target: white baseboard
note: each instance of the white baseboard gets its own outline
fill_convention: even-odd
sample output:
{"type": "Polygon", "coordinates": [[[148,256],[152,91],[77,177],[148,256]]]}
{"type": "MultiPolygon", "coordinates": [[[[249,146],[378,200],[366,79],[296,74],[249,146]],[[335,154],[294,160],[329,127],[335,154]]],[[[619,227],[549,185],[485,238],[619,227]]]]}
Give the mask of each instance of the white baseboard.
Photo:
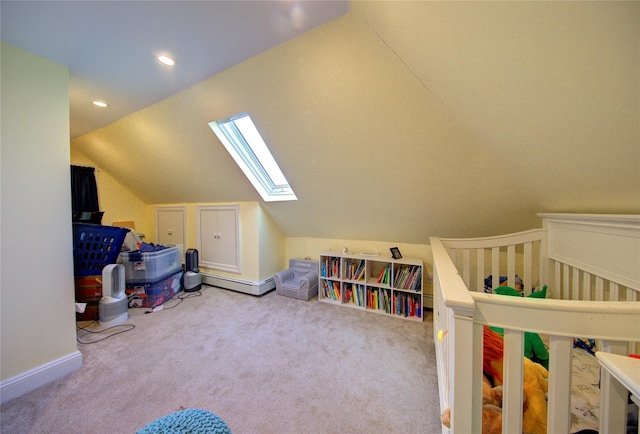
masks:
{"type": "Polygon", "coordinates": [[[222,288],[245,293],[252,295],[262,295],[274,289],[275,289],[275,283],[272,277],[259,282],[236,279],[210,274],[202,273],[203,283],[222,288]]]}
{"type": "Polygon", "coordinates": [[[64,376],[82,367],[82,354],[76,350],[76,351],[47,363],[4,380],[0,381],[0,402],[3,403],[27,393],[64,376]]]}

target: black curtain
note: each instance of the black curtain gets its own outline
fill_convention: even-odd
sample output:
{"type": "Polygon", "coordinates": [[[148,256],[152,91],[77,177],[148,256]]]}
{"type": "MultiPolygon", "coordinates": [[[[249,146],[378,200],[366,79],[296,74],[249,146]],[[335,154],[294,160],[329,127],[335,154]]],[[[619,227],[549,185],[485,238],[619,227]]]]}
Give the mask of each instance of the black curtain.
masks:
{"type": "Polygon", "coordinates": [[[95,212],[99,211],[97,185],[94,173],[95,169],[91,167],[72,166],[71,167],[71,182],[72,204],[72,211],[73,221],[79,220],[83,212],[95,212]]]}

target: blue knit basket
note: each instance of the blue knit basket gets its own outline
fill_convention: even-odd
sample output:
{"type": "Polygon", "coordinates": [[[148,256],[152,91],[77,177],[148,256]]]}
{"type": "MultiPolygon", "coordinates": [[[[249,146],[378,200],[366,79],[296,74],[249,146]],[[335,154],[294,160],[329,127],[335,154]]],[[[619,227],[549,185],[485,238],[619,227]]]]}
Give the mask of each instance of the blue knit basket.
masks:
{"type": "Polygon", "coordinates": [[[148,424],[143,428],[138,430],[136,434],[201,434],[231,434],[231,431],[225,422],[217,415],[208,411],[200,409],[186,409],[166,415],[148,424]]]}

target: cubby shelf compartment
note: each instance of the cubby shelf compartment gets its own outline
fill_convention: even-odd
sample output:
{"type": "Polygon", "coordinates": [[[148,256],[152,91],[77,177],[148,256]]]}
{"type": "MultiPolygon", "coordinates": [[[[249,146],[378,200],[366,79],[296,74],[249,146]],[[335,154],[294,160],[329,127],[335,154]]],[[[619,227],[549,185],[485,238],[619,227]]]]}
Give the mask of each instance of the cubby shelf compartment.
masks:
{"type": "Polygon", "coordinates": [[[321,253],[319,259],[319,283],[318,300],[324,302],[416,321],[423,321],[423,262],[421,258],[404,258],[396,260],[389,256],[376,256],[352,254],[343,254],[336,252],[321,253]]]}

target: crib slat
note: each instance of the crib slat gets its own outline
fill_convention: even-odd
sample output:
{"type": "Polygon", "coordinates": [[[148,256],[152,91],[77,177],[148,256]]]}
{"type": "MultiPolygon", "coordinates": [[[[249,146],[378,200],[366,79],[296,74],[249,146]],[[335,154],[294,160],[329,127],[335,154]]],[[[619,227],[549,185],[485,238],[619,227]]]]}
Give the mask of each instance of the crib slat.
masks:
{"type": "Polygon", "coordinates": [[[619,285],[617,283],[611,282],[610,285],[610,301],[619,301],[620,299],[619,285]]]}
{"type": "Polygon", "coordinates": [[[451,394],[449,398],[449,405],[452,410],[451,419],[451,433],[464,432],[473,433],[471,416],[473,413],[473,396],[469,399],[468,392],[469,384],[474,389],[474,363],[469,363],[469,348],[473,348],[474,331],[472,317],[460,315],[451,315],[448,329],[451,346],[449,350],[448,372],[456,374],[449,377],[451,394]],[[467,393],[455,393],[465,389],[467,393]]]}
{"type": "MultiPolygon", "coordinates": [[[[638,301],[638,291],[636,291],[630,288],[627,288],[626,294],[627,292],[626,299],[628,301],[638,301]]],[[[629,348],[628,353],[631,354],[637,354],[638,352],[639,345],[635,342],[631,342],[630,344],[629,342],[629,348]]],[[[640,426],[639,429],[640,431],[640,426]]]]}
{"type": "Polygon", "coordinates": [[[565,264],[563,264],[563,271],[562,276],[563,274],[562,294],[560,298],[563,299],[570,299],[570,269],[569,265],[565,264]]]}
{"type": "Polygon", "coordinates": [[[561,289],[562,289],[561,282],[561,269],[560,265],[556,262],[553,262],[554,270],[554,286],[555,290],[553,298],[557,299],[561,299],[562,298],[561,289]]]}
{"type": "MultiPolygon", "coordinates": [[[[626,300],[629,301],[633,301],[637,302],[638,300],[638,291],[636,291],[630,288],[627,288],[626,293],[626,300]]],[[[629,353],[632,354],[638,354],[638,353],[640,346],[635,342],[633,342],[629,344],[629,353]]]]}
{"type": "Polygon", "coordinates": [[[536,243],[537,247],[539,262],[538,276],[542,280],[540,284],[541,289],[543,285],[551,283],[549,281],[550,277],[548,269],[550,265],[550,263],[547,252],[547,239],[546,234],[540,238],[539,243],[536,243]]]}
{"type": "Polygon", "coordinates": [[[500,285],[499,281],[500,269],[499,267],[500,251],[499,247],[495,247],[491,249],[492,255],[492,289],[496,288],[500,285]]]}
{"type": "Polygon", "coordinates": [[[638,292],[631,289],[632,288],[627,288],[626,294],[626,300],[629,301],[637,301],[638,292]]]}
{"type": "Polygon", "coordinates": [[[528,242],[524,244],[524,264],[523,277],[524,291],[525,295],[531,294],[533,285],[532,278],[532,261],[533,257],[532,252],[532,242],[528,242]]]}
{"type": "Polygon", "coordinates": [[[587,301],[591,301],[592,300],[591,287],[591,277],[592,277],[591,273],[585,272],[583,274],[583,300],[587,301]]]}
{"type": "Polygon", "coordinates": [[[507,272],[508,286],[513,287],[511,288],[516,288],[516,283],[515,279],[516,271],[516,267],[515,263],[516,259],[515,251],[516,253],[515,245],[509,245],[507,248],[507,272]]]}
{"type": "Polygon", "coordinates": [[[549,365],[548,413],[548,427],[547,431],[550,433],[564,433],[570,431],[571,421],[571,392],[572,348],[573,338],[565,337],[550,336],[549,344],[550,348],[549,365]]]}
{"type": "Polygon", "coordinates": [[[573,268],[572,273],[573,277],[572,278],[572,291],[571,298],[569,299],[575,300],[579,300],[581,299],[580,290],[580,270],[576,268],[573,268]]]}
{"type": "Polygon", "coordinates": [[[504,355],[503,374],[505,382],[503,386],[503,417],[502,434],[522,433],[523,395],[523,363],[524,341],[524,332],[505,329],[504,334],[504,355]]]}
{"type": "Polygon", "coordinates": [[[467,288],[470,288],[470,254],[470,250],[468,249],[463,249],[463,279],[467,288]]]}
{"type": "Polygon", "coordinates": [[[484,267],[485,267],[484,263],[484,253],[485,255],[484,249],[477,249],[477,258],[476,277],[477,285],[476,287],[478,291],[484,291],[484,272],[485,274],[484,267]]]}
{"type": "Polygon", "coordinates": [[[472,406],[471,423],[475,433],[481,429],[482,424],[483,388],[483,361],[484,345],[477,345],[477,343],[482,343],[484,336],[484,326],[479,324],[474,324],[473,329],[474,334],[473,339],[474,345],[472,354],[473,360],[472,406]]]}
{"type": "Polygon", "coordinates": [[[604,299],[604,280],[601,276],[596,276],[595,286],[596,296],[596,301],[603,301],[604,299]]]}

